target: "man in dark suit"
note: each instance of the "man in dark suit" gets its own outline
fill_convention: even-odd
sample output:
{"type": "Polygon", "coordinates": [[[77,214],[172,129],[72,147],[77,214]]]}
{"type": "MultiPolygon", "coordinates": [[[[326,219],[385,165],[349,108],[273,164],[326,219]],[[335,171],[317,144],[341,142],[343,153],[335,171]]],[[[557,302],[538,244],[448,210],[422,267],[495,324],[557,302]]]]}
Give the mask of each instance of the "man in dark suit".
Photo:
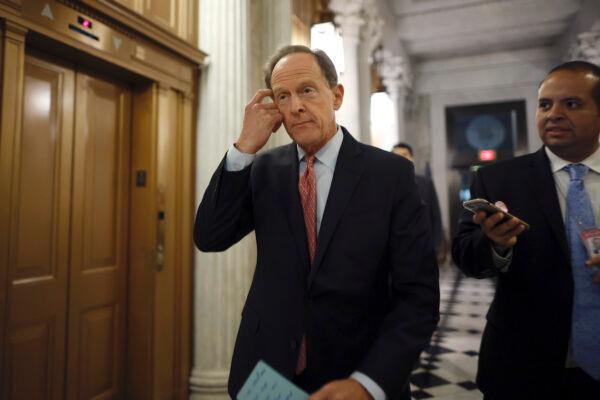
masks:
{"type": "Polygon", "coordinates": [[[486,327],[482,337],[477,382],[486,399],[598,399],[600,395],[600,274],[593,269],[593,265],[600,265],[600,256],[587,255],[580,236],[581,232],[600,224],[600,152],[598,143],[600,128],[600,68],[585,62],[569,62],[554,68],[542,82],[539,89],[536,121],[539,135],[545,145],[537,152],[481,168],[475,174],[471,190],[472,197],[498,201],[498,205],[529,224],[529,231],[516,219],[503,220],[503,213],[487,214],[480,212],[473,216],[465,210],[460,222],[459,232],[453,242],[453,257],[457,264],[467,275],[477,277],[497,276],[497,289],[488,313],[486,327]]]}
{"type": "Polygon", "coordinates": [[[259,90],[246,107],[242,132],[214,174],[198,210],[194,235],[198,248],[203,251],[223,251],[254,229],[257,243],[257,265],[244,309],[234,351],[229,380],[229,393],[234,398],[257,361],[262,359],[311,394],[311,399],[410,399],[409,376],[437,323],[439,296],[437,266],[431,249],[429,228],[416,186],[411,163],[381,150],[358,143],[345,129],[336,125],[335,112],[341,105],[344,92],[331,61],[323,52],[302,46],[288,46],[280,50],[267,65],[265,73],[266,89],[259,90]],[[255,156],[282,122],[294,143],[255,156]],[[269,96],[274,102],[262,102],[269,96]]]}
{"type": "MultiPolygon", "coordinates": [[[[428,209],[428,213],[431,223],[433,243],[437,254],[439,254],[442,240],[442,228],[440,208],[436,190],[432,180],[425,176],[419,175],[415,175],[416,182],[420,195],[428,209]]],[[[392,152],[404,157],[414,163],[412,148],[408,143],[400,142],[393,147],[392,152]]]]}

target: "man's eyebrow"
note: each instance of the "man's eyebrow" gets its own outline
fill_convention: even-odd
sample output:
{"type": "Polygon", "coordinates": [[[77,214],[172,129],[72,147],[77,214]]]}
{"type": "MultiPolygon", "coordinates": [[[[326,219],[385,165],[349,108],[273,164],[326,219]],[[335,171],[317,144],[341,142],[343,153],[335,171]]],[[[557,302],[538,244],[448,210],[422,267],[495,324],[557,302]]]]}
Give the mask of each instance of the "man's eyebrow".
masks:
{"type": "MultiPolygon", "coordinates": [[[[305,79],[307,80],[300,81],[300,83],[296,86],[302,88],[308,86],[316,86],[316,81],[312,79],[305,79]]],[[[285,87],[273,87],[272,91],[275,94],[282,91],[287,91],[289,90],[285,87]]]]}
{"type": "Polygon", "coordinates": [[[274,95],[277,93],[284,91],[286,91],[288,90],[284,87],[273,87],[272,91],[274,95]]]}
{"type": "Polygon", "coordinates": [[[549,98],[543,97],[538,99],[538,102],[547,101],[547,102],[558,101],[562,102],[569,101],[574,101],[572,100],[581,101],[582,103],[583,100],[584,99],[578,96],[569,96],[567,97],[561,98],[553,100],[549,98]]]}

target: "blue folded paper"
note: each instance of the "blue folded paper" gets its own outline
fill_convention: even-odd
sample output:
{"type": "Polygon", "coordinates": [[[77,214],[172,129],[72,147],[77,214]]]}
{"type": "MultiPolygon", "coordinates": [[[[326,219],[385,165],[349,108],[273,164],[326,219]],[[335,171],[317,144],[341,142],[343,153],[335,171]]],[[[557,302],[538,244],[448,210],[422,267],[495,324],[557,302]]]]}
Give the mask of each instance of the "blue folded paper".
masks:
{"type": "Polygon", "coordinates": [[[236,396],[237,400],[307,400],[308,394],[303,391],[260,359],[244,384],[236,396]]]}

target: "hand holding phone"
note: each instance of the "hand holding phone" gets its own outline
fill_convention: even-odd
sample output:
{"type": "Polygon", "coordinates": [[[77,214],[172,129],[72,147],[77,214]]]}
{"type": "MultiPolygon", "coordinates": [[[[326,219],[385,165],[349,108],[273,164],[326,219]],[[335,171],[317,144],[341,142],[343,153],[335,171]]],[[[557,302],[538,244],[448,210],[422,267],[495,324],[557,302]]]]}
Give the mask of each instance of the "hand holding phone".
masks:
{"type": "Polygon", "coordinates": [[[490,202],[484,199],[478,198],[463,202],[463,207],[468,210],[476,214],[481,211],[485,212],[487,217],[498,212],[503,214],[503,218],[500,222],[504,222],[514,218],[518,220],[526,229],[530,228],[529,224],[509,213],[505,210],[490,202]]]}
{"type": "Polygon", "coordinates": [[[499,250],[513,247],[517,241],[517,236],[529,228],[528,224],[508,212],[497,205],[491,203],[484,199],[473,199],[463,203],[463,207],[474,213],[473,221],[481,226],[482,232],[494,243],[494,247],[499,250]],[[486,216],[482,218],[480,212],[484,212],[486,216]]]}

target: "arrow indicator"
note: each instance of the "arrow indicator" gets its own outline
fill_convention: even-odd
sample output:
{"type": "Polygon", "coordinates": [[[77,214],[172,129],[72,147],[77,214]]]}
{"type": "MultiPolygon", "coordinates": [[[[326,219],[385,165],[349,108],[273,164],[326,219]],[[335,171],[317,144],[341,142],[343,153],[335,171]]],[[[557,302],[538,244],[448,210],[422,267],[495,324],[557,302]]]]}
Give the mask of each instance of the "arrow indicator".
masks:
{"type": "Polygon", "coordinates": [[[54,17],[51,9],[49,4],[46,4],[43,9],[41,13],[41,15],[53,21],[54,21],[54,17]]]}
{"type": "Polygon", "coordinates": [[[119,50],[122,44],[122,39],[120,37],[114,36],[112,37],[113,41],[113,45],[116,50],[119,50]]]}

